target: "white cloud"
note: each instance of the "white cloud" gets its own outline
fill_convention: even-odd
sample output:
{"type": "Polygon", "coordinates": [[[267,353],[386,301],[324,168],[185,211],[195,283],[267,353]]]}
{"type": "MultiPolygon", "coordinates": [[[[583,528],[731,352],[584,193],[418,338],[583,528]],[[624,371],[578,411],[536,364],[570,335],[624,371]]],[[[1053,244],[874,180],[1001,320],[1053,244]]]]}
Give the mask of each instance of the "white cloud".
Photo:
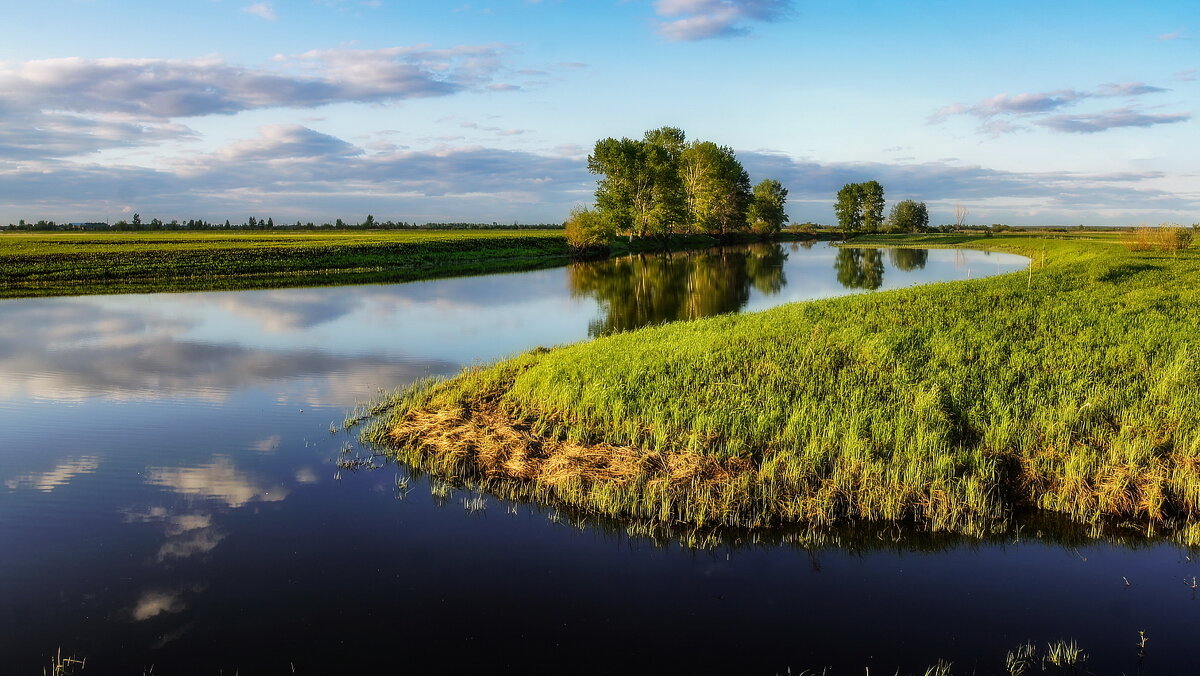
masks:
{"type": "Polygon", "coordinates": [[[373,49],[345,49],[313,50],[301,54],[275,56],[273,68],[239,66],[214,57],[183,60],[111,58],[89,59],[74,57],[12,63],[0,62],[0,99],[5,105],[0,122],[21,111],[122,114],[141,120],[224,114],[271,107],[315,107],[338,102],[378,102],[447,95],[468,89],[481,89],[492,83],[509,49],[503,45],[469,45],[440,49],[425,46],[373,49]]]}
{"type": "Polygon", "coordinates": [[[1132,108],[1121,108],[1089,114],[1068,114],[1051,116],[1037,121],[1038,125],[1057,131],[1069,133],[1097,133],[1116,128],[1129,127],[1148,127],[1157,125],[1178,123],[1190,120],[1192,116],[1186,113],[1149,114],[1140,112],[1132,108]]]}
{"type": "Polygon", "coordinates": [[[1001,94],[984,99],[974,104],[954,103],[935,110],[927,119],[930,124],[941,123],[954,116],[970,116],[981,120],[978,132],[993,136],[1029,130],[1031,124],[1053,131],[1073,133],[1094,133],[1120,127],[1146,127],[1183,121],[1192,118],[1188,113],[1144,114],[1131,105],[1118,109],[1095,112],[1059,114],[1061,110],[1089,100],[1113,98],[1132,98],[1168,92],[1170,90],[1141,82],[1105,83],[1091,91],[1067,89],[1039,93],[1001,94]]]}
{"type": "Polygon", "coordinates": [[[262,2],[257,2],[242,8],[243,12],[254,15],[266,20],[273,21],[277,19],[277,15],[270,3],[262,2]]]}
{"type": "Polygon", "coordinates": [[[663,19],[658,25],[659,33],[671,41],[687,41],[743,35],[749,32],[747,24],[753,22],[773,22],[789,14],[791,10],[791,0],[655,0],[655,11],[663,19]]]}

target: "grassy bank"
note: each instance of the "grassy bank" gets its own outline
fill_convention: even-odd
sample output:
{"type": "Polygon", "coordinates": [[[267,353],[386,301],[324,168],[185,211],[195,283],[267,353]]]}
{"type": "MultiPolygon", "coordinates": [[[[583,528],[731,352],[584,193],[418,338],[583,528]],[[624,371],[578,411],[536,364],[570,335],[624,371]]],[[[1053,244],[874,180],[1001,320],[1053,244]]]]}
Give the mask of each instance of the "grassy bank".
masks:
{"type": "Polygon", "coordinates": [[[0,297],[238,288],[391,281],[565,263],[568,250],[561,231],[473,231],[241,232],[91,233],[15,233],[0,235],[0,297]]]}
{"type": "MultiPolygon", "coordinates": [[[[34,296],[240,289],[400,282],[449,276],[534,269],[566,264],[573,255],[561,230],[460,230],[380,231],[210,232],[0,233],[0,298],[34,296]]],[[[602,256],[661,249],[706,248],[720,243],[717,239],[702,235],[615,242],[602,256]]]]}
{"type": "Polygon", "coordinates": [[[412,387],[380,405],[381,416],[364,434],[371,441],[393,445],[398,458],[426,471],[595,514],[688,524],[757,527],[798,522],[818,526],[869,520],[911,522],[932,530],[979,534],[1010,527],[1013,513],[1030,508],[1054,512],[1095,529],[1131,527],[1200,544],[1200,331],[1200,254],[1125,251],[1112,236],[1093,235],[1056,239],[1025,237],[924,236],[863,238],[855,245],[962,246],[1022,253],[1034,260],[1033,272],[803,303],[759,313],[668,324],[551,350],[540,349],[445,381],[412,387]]]}

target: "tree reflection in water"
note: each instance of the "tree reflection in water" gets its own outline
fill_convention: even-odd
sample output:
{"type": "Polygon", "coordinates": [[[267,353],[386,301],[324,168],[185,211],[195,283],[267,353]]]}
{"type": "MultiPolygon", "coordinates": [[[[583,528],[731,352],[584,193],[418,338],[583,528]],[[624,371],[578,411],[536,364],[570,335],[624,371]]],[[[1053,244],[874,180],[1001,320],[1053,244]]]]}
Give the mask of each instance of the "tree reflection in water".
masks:
{"type": "Polygon", "coordinates": [[[837,272],[837,281],[847,288],[874,290],[879,288],[883,284],[884,268],[880,249],[839,248],[834,265],[837,272]]]}
{"type": "Polygon", "coordinates": [[[589,325],[589,335],[596,336],[629,330],[663,322],[698,318],[739,311],[749,301],[751,287],[766,295],[777,294],[787,283],[783,268],[787,255],[779,244],[761,244],[748,246],[692,251],[640,254],[599,262],[573,264],[568,271],[568,280],[573,297],[594,297],[601,306],[602,316],[589,325]]]}
{"type": "Polygon", "coordinates": [[[910,271],[924,269],[929,255],[928,250],[922,249],[896,248],[890,248],[888,251],[888,258],[893,267],[902,271],[910,271]]]}

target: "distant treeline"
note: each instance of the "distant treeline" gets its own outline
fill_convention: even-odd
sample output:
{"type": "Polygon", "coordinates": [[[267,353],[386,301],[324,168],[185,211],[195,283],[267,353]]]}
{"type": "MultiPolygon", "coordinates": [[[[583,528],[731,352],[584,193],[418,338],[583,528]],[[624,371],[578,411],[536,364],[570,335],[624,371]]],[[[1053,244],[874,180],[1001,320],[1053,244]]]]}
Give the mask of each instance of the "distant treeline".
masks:
{"type": "Polygon", "coordinates": [[[454,222],[448,223],[429,223],[378,221],[369,214],[364,221],[357,223],[348,223],[339,218],[331,223],[300,222],[276,224],[272,218],[260,219],[252,216],[242,223],[212,222],[200,219],[162,221],[156,218],[144,222],[138,214],[134,214],[130,221],[120,220],[111,224],[100,222],[80,222],[62,223],[44,220],[29,223],[22,219],[18,223],[0,227],[15,231],[192,231],[215,230],[314,230],[335,229],[358,230],[507,230],[558,229],[564,228],[562,223],[530,224],[493,222],[489,223],[454,222]]]}

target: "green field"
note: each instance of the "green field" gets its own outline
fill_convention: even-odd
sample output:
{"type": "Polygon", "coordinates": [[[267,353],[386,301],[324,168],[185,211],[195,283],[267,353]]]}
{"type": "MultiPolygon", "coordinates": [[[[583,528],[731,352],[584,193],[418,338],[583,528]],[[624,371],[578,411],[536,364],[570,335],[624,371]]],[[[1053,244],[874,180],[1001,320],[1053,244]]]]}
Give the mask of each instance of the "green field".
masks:
{"type": "Polygon", "coordinates": [[[568,250],[561,230],[485,230],[451,231],[279,232],[31,233],[0,234],[0,297],[268,287],[394,281],[566,263],[568,250]]]}
{"type": "Polygon", "coordinates": [[[590,514],[694,526],[762,527],[790,523],[822,527],[859,522],[906,522],[928,530],[980,535],[1019,526],[1017,515],[1032,510],[1067,518],[1095,535],[1116,530],[1161,535],[1200,545],[1200,251],[1129,252],[1110,234],[1067,237],[881,236],[856,239],[854,245],[960,246],[1021,253],[1035,261],[1030,272],[789,305],[759,313],[672,323],[549,350],[541,349],[445,381],[420,383],[379,404],[364,439],[391,446],[398,459],[441,477],[590,514]]]}

